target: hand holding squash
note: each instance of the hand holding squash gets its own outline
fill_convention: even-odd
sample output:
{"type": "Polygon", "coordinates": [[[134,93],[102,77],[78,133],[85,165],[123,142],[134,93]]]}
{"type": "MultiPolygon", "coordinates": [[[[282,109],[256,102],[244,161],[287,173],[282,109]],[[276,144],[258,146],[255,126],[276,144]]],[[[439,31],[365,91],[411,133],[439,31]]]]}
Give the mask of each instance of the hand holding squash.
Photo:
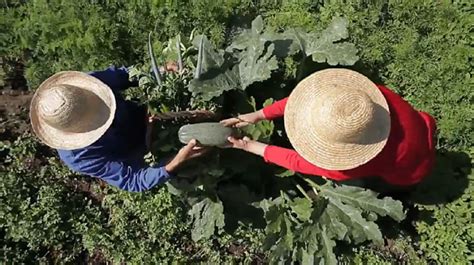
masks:
{"type": "Polygon", "coordinates": [[[177,155],[165,166],[166,171],[171,173],[176,171],[183,163],[189,160],[200,156],[206,153],[209,149],[210,148],[201,147],[197,146],[197,141],[193,139],[185,146],[183,147],[179,150],[177,155]]]}
{"type": "Polygon", "coordinates": [[[265,118],[262,110],[258,110],[260,111],[257,111],[241,115],[237,117],[226,119],[221,121],[220,123],[227,127],[236,127],[238,128],[250,125],[256,123],[261,120],[264,120],[265,118]]]}
{"type": "Polygon", "coordinates": [[[267,144],[261,143],[257,141],[252,140],[248,137],[245,137],[241,139],[238,139],[233,137],[229,137],[228,140],[230,143],[230,147],[243,150],[263,157],[267,144]]]}

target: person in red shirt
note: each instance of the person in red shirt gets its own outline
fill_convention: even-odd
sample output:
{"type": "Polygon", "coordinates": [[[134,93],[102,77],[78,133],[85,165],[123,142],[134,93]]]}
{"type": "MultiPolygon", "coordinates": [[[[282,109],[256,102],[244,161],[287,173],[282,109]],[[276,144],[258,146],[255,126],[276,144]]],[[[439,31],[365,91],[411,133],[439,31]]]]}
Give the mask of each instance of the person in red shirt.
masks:
{"type": "Polygon", "coordinates": [[[374,176],[380,177],[387,183],[400,186],[409,186],[419,183],[430,171],[433,166],[435,157],[435,146],[434,137],[436,129],[436,122],[429,114],[415,110],[411,105],[385,86],[375,84],[366,77],[354,71],[346,69],[327,69],[312,74],[300,82],[288,97],[257,111],[221,121],[226,126],[242,127],[265,119],[270,120],[284,116],[286,134],[295,150],[265,144],[245,138],[241,139],[229,138],[232,147],[250,152],[263,157],[265,161],[303,174],[323,176],[336,181],[350,180],[374,176]]]}

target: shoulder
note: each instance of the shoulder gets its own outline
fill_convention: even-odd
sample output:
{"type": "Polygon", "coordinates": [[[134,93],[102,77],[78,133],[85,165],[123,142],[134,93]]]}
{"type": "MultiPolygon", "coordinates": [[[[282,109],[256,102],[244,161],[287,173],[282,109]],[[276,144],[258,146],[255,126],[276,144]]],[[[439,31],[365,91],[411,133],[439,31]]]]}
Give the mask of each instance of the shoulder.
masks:
{"type": "Polygon", "coordinates": [[[397,99],[401,99],[403,100],[400,95],[399,95],[395,92],[384,85],[377,84],[377,88],[381,91],[385,98],[388,100],[395,98],[397,99]]]}
{"type": "Polygon", "coordinates": [[[97,71],[89,72],[88,74],[95,77],[100,80],[106,84],[113,90],[121,90],[125,88],[129,85],[129,79],[128,70],[126,67],[122,67],[110,66],[110,67],[106,69],[101,71],[97,71]]]}
{"type": "Polygon", "coordinates": [[[398,94],[393,91],[385,86],[381,85],[377,85],[377,86],[382,93],[386,100],[389,106],[391,114],[393,115],[410,116],[419,116],[419,115],[416,109],[407,101],[398,94]]]}

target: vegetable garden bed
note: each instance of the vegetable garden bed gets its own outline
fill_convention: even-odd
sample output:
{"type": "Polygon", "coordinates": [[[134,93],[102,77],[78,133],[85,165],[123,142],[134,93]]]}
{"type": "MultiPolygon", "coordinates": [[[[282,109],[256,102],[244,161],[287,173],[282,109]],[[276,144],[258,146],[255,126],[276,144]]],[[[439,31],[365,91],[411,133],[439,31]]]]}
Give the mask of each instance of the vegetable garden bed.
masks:
{"type": "MultiPolygon", "coordinates": [[[[70,69],[87,71],[100,69],[111,64],[129,65],[131,78],[139,79],[139,86],[126,92],[126,97],[147,105],[153,113],[207,109],[225,117],[252,111],[288,95],[299,80],[311,72],[329,67],[350,67],[395,90],[419,109],[432,113],[439,123],[437,165],[432,175],[412,192],[380,194],[358,187],[356,183],[334,183],[315,176],[302,176],[265,163],[257,157],[235,150],[217,149],[179,174],[183,176],[163,187],[139,194],[123,192],[87,177],[75,175],[66,169],[52,152],[40,144],[27,131],[14,129],[27,123],[26,113],[1,117],[13,126],[2,134],[0,145],[0,223],[1,261],[6,263],[35,262],[69,263],[84,262],[99,263],[110,261],[115,263],[228,262],[266,263],[278,261],[333,264],[337,262],[361,264],[412,263],[470,264],[473,260],[474,227],[472,221],[474,182],[472,170],[473,149],[472,66],[472,4],[468,1],[437,2],[413,1],[369,3],[362,1],[342,4],[323,1],[290,1],[279,3],[255,1],[191,1],[179,5],[169,2],[124,3],[120,1],[7,1],[2,4],[2,27],[0,56],[9,62],[22,62],[30,89],[34,89],[42,79],[56,71],[70,69]],[[151,68],[150,51],[158,69],[168,61],[183,61],[179,72],[160,76],[151,68]]],[[[153,162],[174,153],[181,145],[177,133],[183,121],[168,121],[159,126],[154,150],[146,159],[153,162]]],[[[282,123],[265,121],[245,129],[245,133],[258,140],[288,146],[282,123]]],[[[1,76],[5,80],[16,74],[7,67],[1,76]]]]}

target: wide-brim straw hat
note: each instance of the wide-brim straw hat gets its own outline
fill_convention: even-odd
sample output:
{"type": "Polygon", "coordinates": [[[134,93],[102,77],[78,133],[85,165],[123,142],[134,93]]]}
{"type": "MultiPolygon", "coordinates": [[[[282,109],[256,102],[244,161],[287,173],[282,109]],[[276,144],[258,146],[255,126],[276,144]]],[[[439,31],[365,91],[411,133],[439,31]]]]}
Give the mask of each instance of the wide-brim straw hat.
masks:
{"type": "Polygon", "coordinates": [[[386,144],[390,131],[391,120],[387,101],[375,84],[363,75],[349,69],[326,69],[312,74],[300,82],[291,93],[285,108],[285,128],[290,141],[297,152],[308,161],[319,167],[330,170],[347,170],[355,168],[366,163],[378,155],[386,144]]]}
{"type": "Polygon", "coordinates": [[[85,73],[76,71],[64,71],[53,75],[43,82],[36,91],[32,99],[30,107],[30,118],[32,126],[34,132],[41,141],[52,148],[67,150],[71,150],[86,147],[97,141],[107,130],[113,122],[116,108],[116,103],[114,95],[111,88],[98,79],[85,73]]]}

